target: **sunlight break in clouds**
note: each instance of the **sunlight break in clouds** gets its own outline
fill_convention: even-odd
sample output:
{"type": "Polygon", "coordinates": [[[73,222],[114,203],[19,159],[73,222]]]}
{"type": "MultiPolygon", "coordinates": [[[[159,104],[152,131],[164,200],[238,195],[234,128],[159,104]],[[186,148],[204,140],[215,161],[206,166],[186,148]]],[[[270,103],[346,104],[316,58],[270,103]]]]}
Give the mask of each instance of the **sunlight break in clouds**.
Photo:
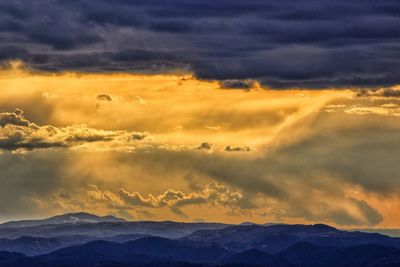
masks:
{"type": "Polygon", "coordinates": [[[348,90],[274,90],[232,81],[223,85],[219,82],[198,79],[189,74],[147,75],[116,73],[112,74],[52,73],[30,71],[14,62],[13,67],[0,71],[0,84],[2,91],[0,98],[0,161],[2,186],[0,190],[0,209],[3,221],[8,218],[47,215],[63,212],[85,210],[105,214],[110,213],[135,219],[178,220],[190,221],[199,217],[208,221],[241,222],[244,215],[255,222],[324,222],[345,226],[363,226],[367,225],[396,226],[398,218],[400,180],[396,171],[400,152],[395,144],[399,137],[398,107],[400,103],[395,86],[389,95],[382,90],[363,92],[348,90]]]}

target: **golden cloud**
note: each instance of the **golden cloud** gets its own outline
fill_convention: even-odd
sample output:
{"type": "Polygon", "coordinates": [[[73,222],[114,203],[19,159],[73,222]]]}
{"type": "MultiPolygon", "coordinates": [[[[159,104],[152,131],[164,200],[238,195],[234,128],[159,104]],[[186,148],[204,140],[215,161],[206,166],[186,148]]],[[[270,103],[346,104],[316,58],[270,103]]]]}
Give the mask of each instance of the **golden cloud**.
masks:
{"type": "MultiPolygon", "coordinates": [[[[187,75],[152,75],[63,73],[55,74],[29,72],[15,65],[14,69],[0,71],[0,146],[3,151],[0,157],[0,178],[4,185],[0,190],[0,211],[3,217],[15,215],[17,209],[22,214],[32,215],[32,211],[48,213],[85,209],[92,212],[131,214],[138,218],[151,217],[158,220],[176,218],[186,220],[202,217],[207,220],[241,222],[245,213],[247,221],[324,222],[340,225],[395,225],[396,195],[400,189],[397,169],[400,153],[395,145],[399,137],[400,122],[398,118],[400,99],[383,96],[383,91],[375,91],[364,97],[358,97],[357,92],[344,90],[238,90],[221,90],[219,82],[199,80],[187,75]],[[22,150],[27,153],[11,153],[22,150]]],[[[231,86],[241,84],[231,80],[231,86]]]]}

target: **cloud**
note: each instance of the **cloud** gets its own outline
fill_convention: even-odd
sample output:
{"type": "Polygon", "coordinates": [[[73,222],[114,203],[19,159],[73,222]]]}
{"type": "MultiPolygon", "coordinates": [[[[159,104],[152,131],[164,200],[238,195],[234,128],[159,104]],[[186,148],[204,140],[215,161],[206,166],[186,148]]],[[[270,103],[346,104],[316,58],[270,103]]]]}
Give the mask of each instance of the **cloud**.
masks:
{"type": "Polygon", "coordinates": [[[124,189],[120,189],[118,192],[118,196],[126,203],[133,206],[134,206],[156,207],[158,204],[158,200],[151,195],[147,198],[142,197],[138,192],[135,192],[131,193],[127,191],[124,189]]]}
{"type": "MultiPolygon", "coordinates": [[[[365,220],[366,221],[371,225],[375,225],[383,221],[384,218],[378,210],[370,206],[367,202],[363,200],[359,200],[352,198],[350,198],[350,202],[351,200],[358,208],[361,214],[363,214],[365,220]]],[[[362,220],[356,221],[352,221],[351,217],[349,222],[344,221],[345,224],[350,225],[363,225],[364,221],[362,220]]]]}
{"type": "MultiPolygon", "coordinates": [[[[370,201],[372,195],[386,200],[396,196],[400,190],[400,184],[396,173],[400,151],[394,144],[398,138],[399,123],[390,117],[360,117],[356,115],[344,113],[322,113],[315,119],[312,133],[292,143],[287,143],[254,155],[243,153],[239,155],[223,153],[197,153],[193,150],[169,151],[157,149],[130,160],[146,168],[152,176],[163,176],[167,171],[170,176],[187,174],[185,181],[191,189],[198,189],[200,181],[206,177],[218,184],[225,184],[229,188],[237,188],[242,196],[236,203],[242,208],[248,205],[253,213],[283,221],[301,218],[305,220],[332,223],[339,225],[375,225],[382,222],[384,214],[379,203],[370,201]],[[151,169],[153,162],[157,162],[157,170],[151,169]]],[[[175,192],[172,196],[182,199],[190,194],[180,194],[175,192]]],[[[293,137],[293,127],[286,130],[293,137]]],[[[174,204],[179,207],[180,200],[174,204]]],[[[303,119],[300,125],[305,126],[303,119]]]]}
{"type": "Polygon", "coordinates": [[[400,90],[396,88],[380,88],[382,89],[366,90],[360,90],[357,94],[357,96],[362,97],[379,97],[396,98],[400,97],[400,90]]]}
{"type": "Polygon", "coordinates": [[[245,89],[243,90],[255,89],[260,88],[260,84],[256,81],[252,80],[226,80],[221,82],[220,83],[220,87],[223,89],[245,89]]]}
{"type": "Polygon", "coordinates": [[[142,98],[139,96],[135,96],[135,100],[139,102],[139,103],[143,105],[147,104],[147,101],[142,98]]]}
{"type": "Polygon", "coordinates": [[[97,142],[112,143],[112,146],[118,145],[129,146],[131,141],[138,141],[143,140],[146,136],[145,134],[136,132],[131,133],[127,131],[108,131],[89,128],[85,125],[75,125],[64,127],[56,127],[51,125],[39,126],[25,119],[22,109],[17,109],[13,112],[8,112],[0,113],[0,149],[7,150],[13,150],[24,149],[28,150],[44,148],[62,148],[84,146],[84,145],[97,142]]]}
{"type": "Polygon", "coordinates": [[[197,149],[204,150],[212,150],[213,145],[207,142],[205,142],[201,143],[198,147],[197,145],[197,149]]]}
{"type": "Polygon", "coordinates": [[[228,87],[237,87],[241,81],[256,80],[263,86],[276,88],[285,87],[382,87],[399,83],[398,31],[400,20],[396,15],[400,5],[394,1],[369,1],[361,3],[357,0],[338,0],[328,7],[321,2],[311,0],[289,1],[256,0],[211,1],[202,0],[192,4],[184,0],[154,1],[139,0],[132,3],[125,1],[108,2],[103,0],[83,1],[46,0],[28,4],[21,0],[1,4],[0,36],[3,41],[0,47],[0,60],[21,59],[32,65],[34,69],[55,71],[70,70],[102,72],[122,71],[146,73],[150,72],[191,71],[199,78],[239,82],[227,82],[228,87]]]}
{"type": "Polygon", "coordinates": [[[213,221],[236,222],[245,216],[257,222],[273,221],[294,222],[323,222],[338,225],[395,225],[400,187],[398,172],[400,153],[397,145],[400,126],[397,116],[368,112],[362,115],[348,111],[354,108],[363,108],[371,111],[398,112],[399,99],[391,97],[355,97],[352,91],[309,91],[219,90],[217,83],[188,79],[177,87],[183,76],[163,75],[139,76],[122,74],[98,75],[74,74],[50,75],[46,73],[33,75],[14,70],[18,75],[13,72],[0,73],[2,86],[0,130],[1,140],[9,145],[1,150],[0,165],[0,210],[1,218],[14,215],[39,216],[36,211],[46,215],[68,211],[85,210],[103,214],[124,210],[139,219],[149,217],[148,210],[156,220],[172,219],[179,215],[186,220],[202,217],[213,221]],[[96,110],[96,96],[108,91],[113,97],[112,105],[103,105],[96,110]],[[135,99],[138,94],[149,102],[145,105],[138,104],[135,99]],[[334,109],[332,113],[322,112],[325,108],[334,109]],[[98,185],[87,190],[87,184],[98,185]],[[255,149],[246,154],[247,147],[255,149]],[[11,112],[15,106],[22,108],[11,112]],[[25,88],[21,93],[17,88],[25,88]]]}
{"type": "Polygon", "coordinates": [[[101,94],[97,96],[96,99],[100,101],[106,101],[111,102],[112,100],[111,96],[107,94],[101,94]]]}
{"type": "MultiPolygon", "coordinates": [[[[394,143],[398,138],[398,129],[389,123],[390,119],[376,119],[380,126],[372,131],[357,127],[342,117],[341,128],[319,128],[316,133],[289,145],[275,148],[254,156],[249,153],[200,153],[194,150],[179,150],[175,151],[158,148],[139,149],[132,153],[120,152],[95,153],[82,151],[80,157],[75,153],[71,155],[64,150],[46,151],[37,150],[23,155],[6,153],[0,159],[1,174],[5,187],[1,190],[0,207],[7,214],[14,212],[9,208],[18,207],[20,211],[29,214],[29,210],[54,211],[50,204],[59,203],[59,211],[84,209],[106,212],[122,210],[134,212],[136,218],[143,218],[136,212],[143,210],[153,210],[157,219],[166,218],[159,214],[164,208],[182,216],[192,217],[198,207],[208,207],[213,212],[221,208],[232,211],[232,216],[255,216],[260,220],[304,220],[312,222],[318,221],[340,225],[374,225],[382,221],[383,214],[378,204],[371,202],[366,195],[379,195],[383,199],[398,194],[400,186],[397,176],[398,157],[400,153],[394,143]],[[169,186],[158,194],[145,194],[140,192],[152,192],[152,186],[134,191],[129,189],[151,183],[153,178],[157,186],[169,186]],[[190,173],[185,180],[191,190],[174,189],[174,184],[183,187],[176,179],[190,173]],[[165,184],[161,178],[167,175],[170,181],[165,184]],[[359,195],[347,191],[354,190],[366,193],[359,195]],[[69,194],[70,198],[60,197],[59,193],[69,194]],[[69,159],[60,158],[60,153],[64,153],[69,159]],[[85,188],[87,183],[99,185],[85,188]],[[386,121],[388,126],[381,126],[386,121]],[[79,192],[83,187],[86,192],[79,192]],[[367,151],[374,151],[373,155],[367,151]],[[393,130],[389,131],[389,125],[393,130]],[[58,197],[54,198],[56,192],[58,197]]],[[[338,114],[325,114],[322,116],[342,116],[338,114]]],[[[332,127],[332,120],[327,120],[327,124],[332,127]]],[[[356,115],[346,114],[346,119],[356,115]]]]}
{"type": "Polygon", "coordinates": [[[234,210],[248,209],[242,203],[243,196],[239,191],[234,191],[223,185],[216,183],[210,183],[196,191],[188,194],[174,189],[169,189],[158,195],[149,194],[147,197],[143,196],[138,192],[130,192],[122,188],[115,193],[107,190],[100,190],[96,185],[89,185],[88,195],[94,200],[104,204],[122,209],[130,209],[138,207],[151,208],[160,208],[167,207],[176,214],[182,217],[188,217],[181,209],[182,208],[191,205],[210,205],[220,207],[225,207],[234,210]]]}
{"type": "Polygon", "coordinates": [[[17,108],[14,112],[10,112],[0,113],[0,127],[4,127],[8,124],[17,126],[21,126],[31,128],[37,129],[40,128],[36,125],[31,123],[23,117],[23,111],[17,108]]]}
{"type": "Polygon", "coordinates": [[[147,135],[145,133],[135,132],[133,134],[132,132],[131,139],[134,140],[141,140],[145,139],[147,135]]]}
{"type": "MultiPolygon", "coordinates": [[[[49,155],[48,152],[38,150],[27,155],[18,153],[2,153],[0,159],[0,166],[1,170],[0,177],[3,185],[0,189],[0,207],[1,219],[22,218],[28,216],[39,216],[46,215],[46,211],[38,206],[32,199],[39,199],[50,204],[55,202],[50,201],[48,197],[55,193],[59,189],[63,187],[67,190],[70,188],[70,183],[60,177],[60,169],[64,167],[67,156],[65,154],[55,151],[49,155]]],[[[67,194],[63,194],[60,196],[65,202],[67,194]]]]}
{"type": "Polygon", "coordinates": [[[251,148],[247,146],[243,147],[236,147],[230,146],[226,146],[225,149],[225,151],[232,152],[248,152],[252,150],[251,148]]]}
{"type": "Polygon", "coordinates": [[[393,107],[393,106],[382,105],[382,106],[375,107],[377,106],[365,107],[356,107],[345,110],[346,113],[360,115],[367,115],[372,114],[384,116],[400,116],[400,110],[397,106],[393,107]]]}
{"type": "Polygon", "coordinates": [[[238,192],[231,192],[231,190],[225,186],[215,183],[211,183],[199,191],[188,194],[186,194],[181,191],[170,189],[157,196],[150,195],[146,198],[142,196],[137,192],[130,193],[123,189],[118,190],[118,195],[127,203],[131,205],[150,207],[182,207],[195,204],[204,204],[206,203],[214,205],[219,205],[229,207],[234,207],[243,196],[238,192]]]}

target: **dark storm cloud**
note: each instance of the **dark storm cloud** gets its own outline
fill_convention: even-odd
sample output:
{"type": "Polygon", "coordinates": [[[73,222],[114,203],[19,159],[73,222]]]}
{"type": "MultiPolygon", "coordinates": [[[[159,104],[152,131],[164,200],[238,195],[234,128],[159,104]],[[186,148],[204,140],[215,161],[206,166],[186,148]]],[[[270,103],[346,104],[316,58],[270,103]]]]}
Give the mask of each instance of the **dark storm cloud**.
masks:
{"type": "Polygon", "coordinates": [[[220,87],[223,89],[243,89],[247,90],[252,89],[259,88],[259,85],[257,81],[251,80],[226,80],[221,82],[220,83],[220,87]]]}
{"type": "Polygon", "coordinates": [[[400,2],[392,0],[385,1],[371,0],[341,0],[330,2],[311,0],[290,1],[254,0],[245,1],[233,0],[198,0],[194,1],[180,0],[134,0],[130,1],[78,0],[71,1],[61,0],[16,1],[0,3],[0,60],[23,59],[38,69],[57,71],[61,70],[159,72],[174,69],[190,69],[200,78],[226,80],[259,80],[264,86],[279,87],[294,87],[388,86],[399,83],[400,44],[400,2]]]}
{"type": "Polygon", "coordinates": [[[392,88],[380,88],[382,89],[368,90],[360,90],[357,94],[357,96],[362,97],[381,97],[396,98],[400,97],[400,90],[392,88]]]}

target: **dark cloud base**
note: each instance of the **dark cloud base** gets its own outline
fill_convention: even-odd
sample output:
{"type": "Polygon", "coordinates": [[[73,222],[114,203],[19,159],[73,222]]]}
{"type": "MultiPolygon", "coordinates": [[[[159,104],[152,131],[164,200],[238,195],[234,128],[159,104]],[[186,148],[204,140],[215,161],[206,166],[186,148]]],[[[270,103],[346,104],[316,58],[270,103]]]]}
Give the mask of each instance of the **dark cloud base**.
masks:
{"type": "Polygon", "coordinates": [[[233,0],[198,0],[194,1],[180,0],[119,0],[115,1],[93,0],[30,0],[0,1],[0,61],[18,59],[26,61],[35,69],[50,71],[71,70],[97,72],[125,71],[130,72],[162,72],[181,69],[193,71],[198,78],[224,80],[258,80],[264,85],[278,88],[293,87],[307,87],[311,88],[357,86],[367,87],[388,86],[399,83],[400,43],[400,2],[393,0],[338,0],[329,2],[313,0],[290,1],[254,0],[245,1],[233,0]]]}

